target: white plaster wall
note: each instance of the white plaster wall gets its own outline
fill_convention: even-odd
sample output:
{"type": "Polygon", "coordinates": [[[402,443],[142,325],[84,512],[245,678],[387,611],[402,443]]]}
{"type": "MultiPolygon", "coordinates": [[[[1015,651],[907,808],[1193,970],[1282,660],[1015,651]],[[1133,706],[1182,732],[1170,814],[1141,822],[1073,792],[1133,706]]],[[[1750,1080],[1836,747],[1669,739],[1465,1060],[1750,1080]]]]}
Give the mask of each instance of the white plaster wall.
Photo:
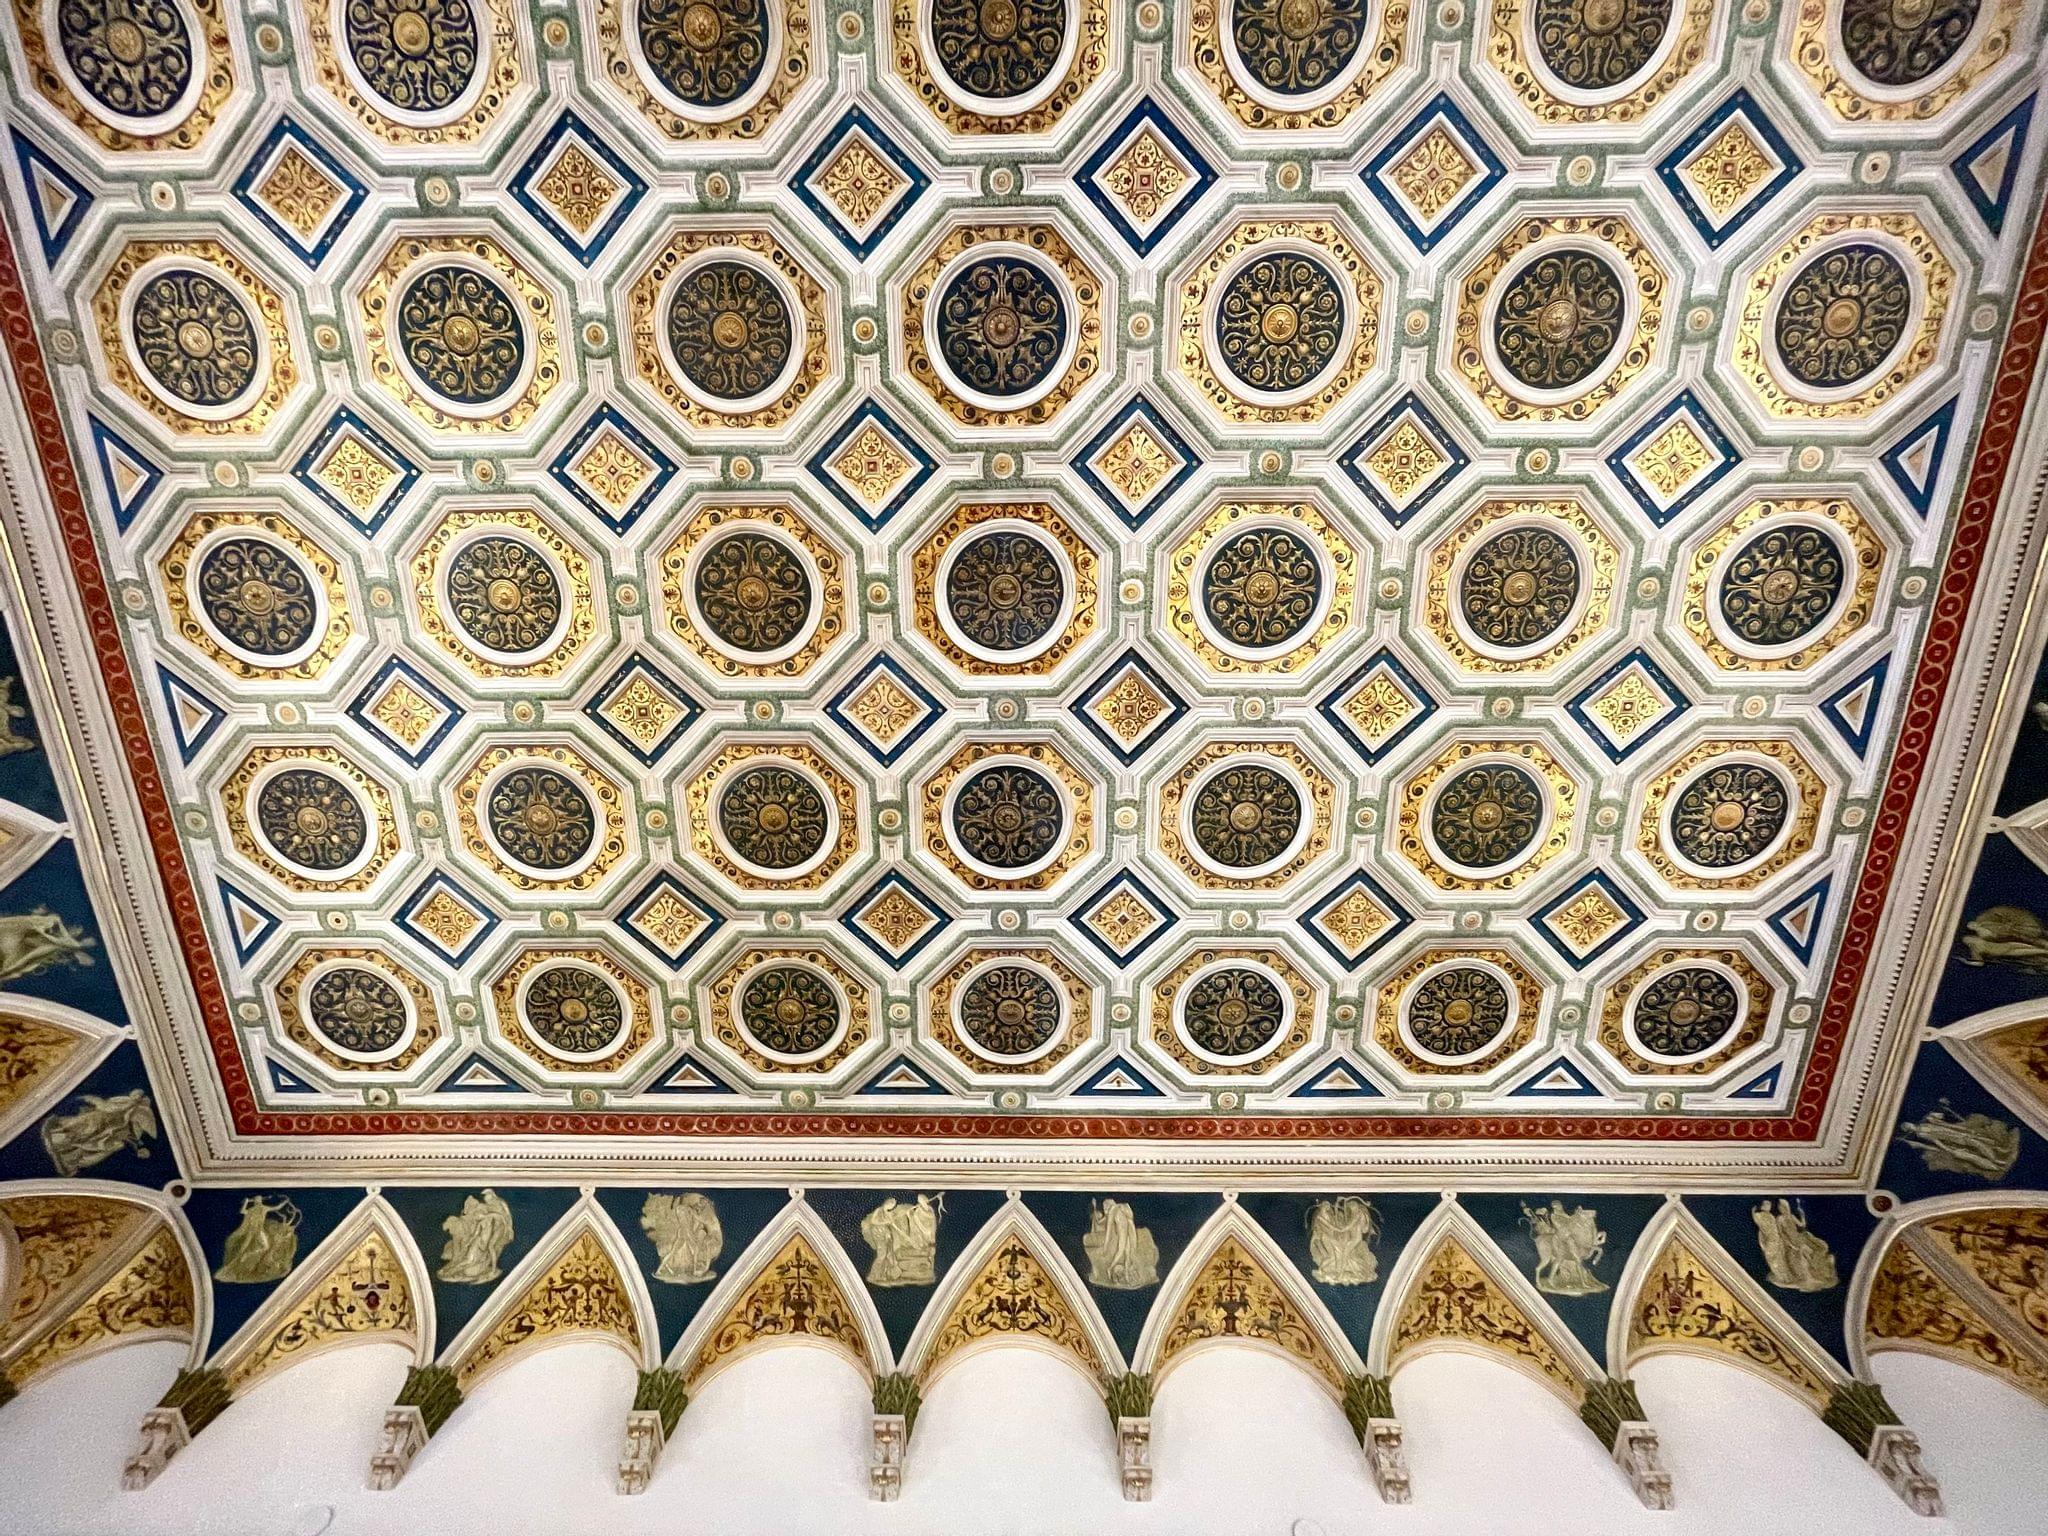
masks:
{"type": "Polygon", "coordinates": [[[1413,1361],[1396,1380],[1414,1467],[1416,1502],[1406,1509],[1379,1505],[1337,1407],[1291,1363],[1249,1349],[1215,1348],[1186,1361],[1162,1385],[1154,1419],[1158,1496],[1148,1507],[1120,1500],[1106,1416],[1088,1384],[1064,1362],[1028,1348],[994,1349],[965,1360],[936,1384],[920,1417],[901,1503],[882,1507],[864,1498],[867,1386],[839,1357],[804,1345],[768,1349],[719,1376],[692,1403],[647,1495],[620,1499],[610,1488],[634,1366],[609,1345],[579,1342],[527,1357],[480,1386],[391,1494],[362,1487],[376,1426],[407,1364],[403,1350],[368,1344],[315,1358],[275,1377],[208,1429],[147,1492],[122,1494],[117,1481],[139,1418],[173,1376],[183,1350],[166,1344],[119,1349],[35,1385],[0,1413],[0,1533],[42,1536],[527,1536],[1119,1536],[2048,1536],[2048,1411],[1991,1379],[1920,1357],[1881,1355],[1876,1370],[1898,1410],[1920,1430],[1953,1512],[1948,1520],[1918,1520],[1804,1408],[1767,1383],[1723,1364],[1675,1356],[1643,1362],[1637,1380],[1676,1480],[1679,1509],[1663,1516],[1643,1511],[1568,1409],[1538,1385],[1485,1358],[1445,1354],[1413,1361]]]}

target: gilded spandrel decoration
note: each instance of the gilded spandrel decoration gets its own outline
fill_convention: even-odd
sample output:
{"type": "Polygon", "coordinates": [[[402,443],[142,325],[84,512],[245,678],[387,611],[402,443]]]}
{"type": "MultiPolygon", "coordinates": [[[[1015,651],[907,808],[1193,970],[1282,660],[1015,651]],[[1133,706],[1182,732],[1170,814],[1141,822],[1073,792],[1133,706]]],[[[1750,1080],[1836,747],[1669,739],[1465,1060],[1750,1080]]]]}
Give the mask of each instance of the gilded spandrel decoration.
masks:
{"type": "Polygon", "coordinates": [[[1373,1248],[1379,1229],[1377,1216],[1370,1202],[1359,1196],[1342,1196],[1335,1199],[1315,1201],[1306,1215],[1312,1279],[1322,1285],[1345,1286],[1368,1285],[1378,1280],[1378,1260],[1373,1248]]]}
{"type": "Polygon", "coordinates": [[[1957,1259],[2022,1326],[2031,1331],[2038,1342],[2048,1343],[2048,1209],[2020,1208],[1963,1213],[1935,1218],[1920,1229],[1931,1242],[1957,1259]]]}
{"type": "Polygon", "coordinates": [[[13,1105],[64,1069],[64,1065],[85,1047],[85,1037],[73,1030],[15,1013],[0,1013],[0,1113],[6,1113],[13,1105]]]}
{"type": "Polygon", "coordinates": [[[277,1366],[349,1338],[382,1333],[410,1336],[418,1324],[414,1304],[404,1270],[385,1235],[372,1229],[331,1267],[272,1329],[234,1363],[228,1374],[230,1389],[238,1393],[277,1366]]]}
{"type": "Polygon", "coordinates": [[[1783,1380],[1818,1407],[1826,1402],[1832,1387],[1748,1307],[1675,1236],[1666,1241],[1641,1289],[1637,1306],[1629,1321],[1629,1358],[1660,1346],[1702,1348],[1726,1353],[1783,1380]]]}
{"type": "Polygon", "coordinates": [[[724,1236],[714,1203],[706,1196],[692,1191],[679,1196],[661,1193],[647,1195],[640,1216],[641,1226],[655,1246],[660,1260],[652,1278],[666,1284],[691,1285],[706,1283],[716,1277],[715,1264],[723,1248],[724,1236]]]}
{"type": "Polygon", "coordinates": [[[691,1374],[694,1380],[750,1344],[801,1336],[840,1347],[863,1366],[872,1368],[867,1343],[852,1308],[830,1270],[807,1239],[800,1234],[790,1237],[704,1339],[691,1374]]]}
{"type": "Polygon", "coordinates": [[[2021,1149],[2021,1135],[2018,1127],[1978,1110],[1960,1115],[1944,1100],[1917,1120],[1900,1120],[1896,1139],[1919,1152],[1924,1166],[1931,1172],[1969,1174],[1994,1183],[2006,1177],[2017,1163],[2021,1149]]]}
{"type": "Polygon", "coordinates": [[[1599,1227],[1595,1209],[1581,1205],[1568,1210],[1561,1200],[1553,1198],[1546,1207],[1523,1203],[1521,1221],[1529,1231],[1537,1252],[1534,1280],[1538,1289],[1547,1294],[1572,1297],[1593,1295],[1610,1289],[1594,1272],[1606,1252],[1607,1233],[1599,1227]]]}
{"type": "Polygon", "coordinates": [[[258,1195],[244,1198],[237,1227],[225,1238],[222,1263],[214,1270],[215,1279],[228,1283],[265,1283],[283,1278],[294,1265],[298,1246],[298,1229],[303,1214],[290,1198],[271,1199],[258,1195]]]}
{"type": "Polygon", "coordinates": [[[68,1177],[90,1168],[127,1149],[140,1159],[152,1155],[147,1144],[160,1134],[155,1108],[146,1090],[136,1089],[113,1095],[82,1094],[43,1120],[39,1135],[57,1173],[68,1177]]]}
{"type": "Polygon", "coordinates": [[[890,1196],[861,1219],[860,1233],[874,1254],[866,1275],[869,1285],[886,1288],[936,1284],[936,1251],[938,1226],[944,1210],[944,1196],[918,1195],[912,1203],[890,1196]]]}
{"type": "Polygon", "coordinates": [[[42,1334],[8,1364],[7,1377],[20,1386],[68,1357],[130,1334],[188,1334],[195,1316],[193,1284],[184,1256],[169,1226],[160,1226],[116,1273],[70,1311],[54,1329],[42,1334]]]}
{"type": "Polygon", "coordinates": [[[1014,1233],[1004,1238],[959,1296],[934,1337],[924,1367],[928,1376],[955,1352],[980,1340],[1023,1335],[1070,1352],[1091,1374],[1100,1374],[1103,1366],[1093,1342],[1070,1301],[1031,1247],[1014,1233]]]}
{"type": "Polygon", "coordinates": [[[1130,1203],[1107,1198],[1091,1202],[1089,1227],[1081,1242],[1089,1264],[1088,1284],[1102,1289],[1124,1291],[1141,1289],[1159,1284],[1157,1242],[1149,1228],[1139,1225],[1130,1203]]]}
{"type": "Polygon", "coordinates": [[[2048,1404],[2048,1374],[2028,1350],[2016,1347],[1976,1306],[1962,1296],[1915,1253],[1910,1237],[1893,1243],[1872,1284],[1866,1325],[1874,1350],[1889,1340],[1893,1345],[1946,1355],[2011,1379],[2018,1388],[2048,1404]]]}
{"type": "Polygon", "coordinates": [[[1584,1390],[1582,1381],[1543,1333],[1452,1237],[1439,1242],[1425,1265],[1395,1325],[1390,1350],[1390,1364],[1434,1343],[1456,1342],[1497,1351],[1548,1379],[1576,1404],[1584,1390]]]}
{"type": "Polygon", "coordinates": [[[514,1237],[514,1220],[510,1207],[494,1190],[486,1189],[479,1194],[465,1197],[461,1210],[445,1218],[440,1226],[447,1236],[436,1278],[444,1283],[469,1285],[486,1284],[499,1279],[501,1256],[514,1237]]]}
{"type": "Polygon", "coordinates": [[[10,1316],[0,1319],[0,1348],[13,1344],[39,1322],[47,1323],[49,1307],[150,1218],[143,1208],[94,1196],[33,1195],[14,1197],[0,1204],[0,1215],[15,1236],[14,1294],[10,1316]]]}
{"type": "Polygon", "coordinates": [[[1809,1230],[1803,1204],[1781,1198],[1774,1203],[1768,1200],[1759,1203],[1752,1212],[1759,1247],[1766,1261],[1770,1284],[1779,1288],[1801,1292],[1818,1292],[1832,1289],[1840,1283],[1836,1259],[1825,1239],[1809,1230]]]}
{"type": "Polygon", "coordinates": [[[1320,1336],[1274,1277],[1235,1237],[1227,1237],[1203,1265],[1161,1339],[1156,1365],[1162,1369],[1187,1349],[1217,1339],[1243,1339],[1270,1345],[1296,1358],[1341,1391],[1344,1374],[1320,1336]]]}
{"type": "Polygon", "coordinates": [[[457,1369],[460,1384],[466,1388],[521,1347],[571,1335],[602,1333],[616,1338],[637,1356],[641,1341],[638,1323],[627,1288],[611,1256],[587,1230],[535,1280],[516,1306],[470,1351],[457,1369]]]}

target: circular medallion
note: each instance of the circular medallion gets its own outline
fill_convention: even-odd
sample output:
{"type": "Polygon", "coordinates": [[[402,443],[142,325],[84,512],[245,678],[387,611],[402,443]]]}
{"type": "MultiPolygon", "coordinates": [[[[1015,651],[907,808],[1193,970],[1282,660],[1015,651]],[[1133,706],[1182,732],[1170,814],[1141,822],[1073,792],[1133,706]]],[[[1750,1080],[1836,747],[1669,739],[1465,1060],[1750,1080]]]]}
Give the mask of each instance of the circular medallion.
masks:
{"type": "Polygon", "coordinates": [[[1055,632],[1067,599],[1067,577],[1063,558],[1040,537],[1018,528],[999,528],[978,533],[961,542],[951,555],[944,581],[947,610],[954,626],[968,642],[991,654],[1030,651],[1055,632]]]}
{"type": "Polygon", "coordinates": [[[740,528],[711,541],[699,557],[692,577],[692,596],[705,627],[724,645],[745,654],[769,655],[797,644],[809,629],[815,592],[808,567],[790,545],[768,534],[740,528]]]}
{"type": "Polygon", "coordinates": [[[563,615],[563,593],[555,570],[539,549],[519,538],[493,534],[466,542],[449,561],[444,580],[450,609],[457,623],[481,648],[501,654],[518,655],[539,650],[551,640],[563,615]]]}
{"type": "Polygon", "coordinates": [[[1202,607],[1210,624],[1225,643],[1253,652],[1286,646],[1314,624],[1324,592],[1323,570],[1313,543],[1286,528],[1267,526],[1245,529],[1220,542],[1208,562],[1202,577],[1202,607]]]}
{"type": "Polygon", "coordinates": [[[689,385],[711,401],[726,404],[745,401],[770,392],[791,364],[797,341],[796,317],[782,288],[767,272],[748,262],[717,258],[686,268],[671,287],[667,305],[666,336],[675,364],[689,385]]]}
{"type": "Polygon", "coordinates": [[[226,642],[251,655],[282,659],[306,648],[319,633],[319,603],[313,579],[303,564],[290,552],[264,539],[236,535],[211,544],[198,562],[193,582],[195,603],[226,642]]]}
{"type": "Polygon", "coordinates": [[[754,973],[745,983],[738,998],[739,1022],[761,1049],[786,1058],[802,1058],[816,1055],[828,1047],[842,1029],[841,1003],[833,986],[816,971],[797,965],[770,965],[754,973]]]}
{"type": "Polygon", "coordinates": [[[960,91],[989,102],[1009,102],[1035,94],[1052,79],[1060,63],[1069,23],[1068,0],[933,0],[929,24],[932,51],[940,68],[960,91]]]}
{"type": "Polygon", "coordinates": [[[1487,763],[1465,769],[1450,777],[1437,792],[1431,811],[1430,831],[1437,846],[1449,861],[1472,870],[1494,869],[1513,864],[1538,840],[1548,806],[1540,783],[1531,775],[1513,764],[1487,763]]]}
{"type": "Polygon", "coordinates": [[[1651,1053],[1671,1059],[1698,1056],[1714,1048],[1738,1026],[1742,1001],[1735,984],[1718,970],[1694,966],[1662,971],[1644,985],[1634,1000],[1632,1026],[1636,1039],[1651,1053]]]}
{"type": "Polygon", "coordinates": [[[1230,274],[1218,294],[1214,321],[1216,350],[1226,370],[1247,389],[1266,394],[1288,394],[1309,387],[1336,362],[1344,339],[1346,309],[1341,281],[1323,261],[1298,251],[1261,252],[1230,274]]]}
{"type": "Polygon", "coordinates": [[[1494,347],[1502,365],[1513,378],[1531,389],[1549,391],[1573,388],[1593,378],[1622,340],[1627,318],[1627,298],[1622,279],[1604,258],[1581,249],[1543,252],[1523,266],[1503,288],[1493,320],[1494,347]]]}
{"type": "Polygon", "coordinates": [[[958,1024],[963,1033],[988,1055],[1005,1058],[1026,1058],[1039,1052],[1055,1038],[1064,1022],[1065,1000],[1059,987],[1041,972],[1025,966],[1004,964],[989,967],[969,979],[956,1001],[958,1024]]]}
{"type": "Polygon", "coordinates": [[[1605,91],[1618,87],[1642,72],[1655,59],[1668,34],[1674,8],[1673,0],[1537,0],[1530,20],[1535,47],[1547,68],[1564,86],[1583,91],[1605,91]]]}
{"type": "Polygon", "coordinates": [[[1718,599],[1721,617],[1735,640],[1766,649],[1793,644],[1823,625],[1843,594],[1846,566],[1842,548],[1830,533],[1809,523],[1767,527],[1735,551],[1724,566],[1718,599]]]}
{"type": "Polygon", "coordinates": [[[399,112],[426,115],[442,113],[457,105],[475,80],[480,54],[479,28],[471,0],[344,0],[341,10],[348,53],[369,89],[399,112]]]}
{"type": "Polygon", "coordinates": [[[1406,1018],[1407,1030],[1417,1045],[1438,1057],[1454,1059],[1473,1056],[1494,1042],[1510,1025],[1511,1003],[1507,987],[1489,971],[1467,965],[1433,973],[1420,983],[1409,998],[1406,1018]]]}
{"type": "Polygon", "coordinates": [[[193,86],[198,75],[197,44],[183,7],[172,0],[62,0],[56,9],[55,29],[64,59],[81,90],[111,115],[132,121],[156,119],[175,109],[193,86]]]}
{"type": "Polygon", "coordinates": [[[1280,97],[1313,97],[1331,88],[1344,79],[1359,51],[1368,20],[1367,0],[1233,0],[1229,10],[1229,39],[1251,85],[1280,97]]]}
{"type": "Polygon", "coordinates": [[[1878,370],[1896,349],[1908,330],[1913,308],[1911,288],[1903,266],[1889,250],[1873,244],[1857,243],[1828,250],[1811,260],[1788,283],[1777,312],[1774,336],[1778,357],[1794,381],[1809,388],[1828,389],[1856,384],[1878,370]]]}
{"type": "Polygon", "coordinates": [[[534,870],[563,871],[579,863],[590,851],[597,837],[597,812],[585,790],[572,778],[554,769],[536,765],[520,765],[499,776],[489,788],[484,817],[495,842],[510,860],[534,870]]]}
{"type": "Polygon", "coordinates": [[[953,796],[950,812],[951,838],[962,853],[983,866],[1007,871],[1028,869],[1045,861],[1059,849],[1066,830],[1066,810],[1057,788],[1044,774],[1020,764],[1004,763],[977,770],[964,779],[953,796]]]}
{"type": "Polygon", "coordinates": [[[1282,1032],[1287,1022],[1287,1002],[1281,986],[1265,972],[1242,966],[1228,966],[1199,975],[1187,988],[1181,1017],[1187,1038],[1199,1049],[1220,1059],[1243,1060],[1265,1051],[1282,1032]]]}
{"type": "Polygon", "coordinates": [[[1460,577],[1459,602],[1466,623],[1480,640],[1501,649],[1514,650],[1542,643],[1569,622],[1580,596],[1581,576],[1578,552],[1571,540],[1547,528],[1514,527],[1491,536],[1474,549],[1460,577]]]}
{"type": "Polygon", "coordinates": [[[1965,46],[1982,8],[1982,0],[1841,0],[1840,21],[1842,48],[1858,73],[1876,85],[1903,88],[1921,83],[1943,70],[1965,46]]]}
{"type": "Polygon", "coordinates": [[[1281,859],[1293,845],[1302,827],[1303,805],[1299,789],[1288,776],[1264,764],[1240,761],[1227,764],[1204,781],[1192,799],[1189,812],[1192,840],[1216,864],[1233,869],[1255,870],[1281,859]]]}
{"type": "Polygon", "coordinates": [[[812,862],[825,847],[831,830],[826,797],[809,777],[778,763],[756,763],[730,776],[721,787],[717,808],[720,832],[739,857],[760,869],[792,870],[812,862]]]}
{"type": "Polygon", "coordinates": [[[626,1026],[625,1006],[616,988],[596,971],[577,965],[551,965],[536,972],[527,984],[520,1004],[522,1022],[529,1031],[552,1050],[566,1057],[588,1057],[603,1052],[616,1041],[626,1026]]]}
{"type": "Polygon", "coordinates": [[[484,406],[510,393],[518,383],[526,357],[526,338],[515,300],[496,280],[468,266],[439,265],[413,275],[396,306],[396,338],[401,355],[426,390],[457,406],[484,406]]]}
{"type": "Polygon", "coordinates": [[[369,828],[363,809],[352,789],[340,778],[315,768],[297,767],[278,772],[265,780],[255,796],[254,818],[265,840],[281,859],[304,869],[326,873],[344,870],[359,860],[368,844],[369,828]]]}
{"type": "Polygon", "coordinates": [[[385,1056],[398,1048],[408,1030],[408,1012],[402,993],[391,981],[376,972],[359,966],[338,966],[320,973],[311,983],[305,998],[305,1016],[312,1028],[339,1051],[363,1057],[385,1056]]]}
{"type": "Polygon", "coordinates": [[[760,80],[769,59],[771,40],[767,0],[637,0],[635,22],[640,49],[654,77],[666,92],[687,107],[719,113],[746,99],[760,80]]]}
{"type": "Polygon", "coordinates": [[[1763,855],[1782,833],[1792,810],[1792,793],[1777,773],[1756,764],[1738,762],[1712,766],[1690,780],[1674,800],[1670,816],[1670,835],[1679,854],[1698,868],[1725,870],[1747,863],[1763,855]]]}
{"type": "Polygon", "coordinates": [[[1028,395],[1050,383],[1059,368],[1067,345],[1069,326],[1067,303],[1059,284],[1045,269],[1017,254],[1006,254],[967,259],[946,283],[932,312],[937,349],[950,374],[970,391],[988,397],[1007,400],[1028,395]]]}
{"type": "Polygon", "coordinates": [[[224,410],[248,392],[257,379],[262,349],[255,320],[237,289],[206,272],[185,268],[158,271],[133,289],[129,322],[130,338],[138,361],[156,385],[175,400],[204,411],[224,410]]]}

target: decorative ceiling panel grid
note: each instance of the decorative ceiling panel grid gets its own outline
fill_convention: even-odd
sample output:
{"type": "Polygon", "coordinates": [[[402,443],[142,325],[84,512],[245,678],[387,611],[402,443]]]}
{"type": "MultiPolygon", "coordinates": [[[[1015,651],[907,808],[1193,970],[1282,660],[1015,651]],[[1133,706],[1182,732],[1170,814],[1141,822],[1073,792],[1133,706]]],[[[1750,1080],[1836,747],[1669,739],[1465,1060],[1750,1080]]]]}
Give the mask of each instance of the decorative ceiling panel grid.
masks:
{"type": "Polygon", "coordinates": [[[582,1134],[787,1135],[825,1164],[871,1138],[1187,1143],[1482,1138],[1569,1160],[1591,1142],[1814,1144],[1912,1022],[1854,1007],[1905,818],[1931,755],[1959,767],[1971,748],[1910,697],[1947,667],[1992,527],[1964,498],[1987,401],[2030,382],[2000,351],[2021,281],[2040,24],[2017,0],[1413,4],[1406,0],[941,0],[891,9],[785,0],[611,0],[578,10],[500,0],[348,0],[245,11],[213,0],[15,0],[6,53],[21,387],[41,450],[77,465],[91,528],[71,530],[88,630],[131,753],[165,896],[131,920],[186,944],[197,1008],[156,1024],[164,1052],[219,1076],[187,1109],[215,1154],[315,1159],[325,1136],[514,1134],[558,1161],[582,1134]]]}

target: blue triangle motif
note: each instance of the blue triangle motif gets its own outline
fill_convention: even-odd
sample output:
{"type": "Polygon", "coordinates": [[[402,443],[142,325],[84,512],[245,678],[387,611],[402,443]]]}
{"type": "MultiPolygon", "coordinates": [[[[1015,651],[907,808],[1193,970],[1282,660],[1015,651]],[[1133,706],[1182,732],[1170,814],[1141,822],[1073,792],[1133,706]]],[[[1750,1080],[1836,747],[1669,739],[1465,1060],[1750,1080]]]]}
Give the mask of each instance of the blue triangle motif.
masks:
{"type": "Polygon", "coordinates": [[[1125,1098],[1162,1098],[1166,1095],[1153,1080],[1130,1063],[1127,1058],[1119,1055],[1099,1069],[1074,1091],[1074,1097],[1125,1098]]]}
{"type": "Polygon", "coordinates": [[[164,701],[172,736],[182,763],[189,766],[225,719],[225,711],[210,702],[191,685],[159,663],[157,668],[159,685],[164,701]]]}
{"type": "Polygon", "coordinates": [[[524,1092],[523,1086],[511,1079],[478,1052],[473,1052],[455,1066],[431,1091],[450,1093],[489,1093],[524,1092]]]}
{"type": "Polygon", "coordinates": [[[1344,1057],[1329,1063],[1287,1096],[1298,1099],[1346,1099],[1383,1097],[1381,1091],[1371,1083],[1362,1070],[1344,1057]]]}
{"type": "Polygon", "coordinates": [[[1764,1072],[1741,1086],[1730,1091],[1727,1098],[1739,1100],[1769,1100],[1775,1098],[1778,1092],[1783,1070],[1783,1062],[1775,1063],[1764,1072]]]}
{"type": "Polygon", "coordinates": [[[736,1091],[727,1080],[709,1068],[693,1055],[686,1054],[660,1081],[645,1091],[651,1094],[674,1095],[727,1095],[736,1091]]]}
{"type": "Polygon", "coordinates": [[[1830,872],[1767,918],[1769,926],[1803,966],[1813,960],[1833,879],[1830,872]]]}
{"type": "Polygon", "coordinates": [[[260,905],[244,891],[224,878],[218,878],[217,884],[237,959],[245,965],[279,928],[281,918],[260,905]]]}
{"type": "Polygon", "coordinates": [[[1558,1056],[1508,1092],[1508,1097],[1541,1098],[1597,1098],[1603,1096],[1601,1091],[1568,1057],[1558,1056]]]}
{"type": "Polygon", "coordinates": [[[1881,456],[1880,462],[1909,505],[1922,519],[1930,515],[1942,478],[1960,396],[1950,399],[1881,456]]]}
{"type": "Polygon", "coordinates": [[[136,515],[162,480],[163,471],[128,440],[96,418],[88,415],[87,422],[104,491],[118,531],[124,534],[130,529],[136,515]]]}
{"type": "Polygon", "coordinates": [[[2028,132],[2038,96],[2029,96],[1973,143],[1950,165],[1950,170],[1994,237],[2001,235],[2024,156],[2028,132]],[[1982,163],[1994,156],[2003,156],[1992,163],[1990,177],[1985,176],[1982,163]]]}
{"type": "Polygon", "coordinates": [[[313,1084],[284,1067],[274,1059],[266,1057],[265,1063],[273,1091],[282,1094],[304,1094],[318,1092],[313,1084]]]}
{"type": "Polygon", "coordinates": [[[854,1092],[857,1096],[912,1097],[947,1096],[950,1090],[906,1055],[897,1055],[854,1092]]]}
{"type": "Polygon", "coordinates": [[[1878,716],[1891,659],[1888,653],[1822,702],[1820,710],[1860,759],[1867,756],[1878,716]]]}
{"type": "Polygon", "coordinates": [[[16,129],[11,131],[27,204],[45,264],[53,267],[64,251],[94,200],[81,181],[62,165],[16,129]]]}

